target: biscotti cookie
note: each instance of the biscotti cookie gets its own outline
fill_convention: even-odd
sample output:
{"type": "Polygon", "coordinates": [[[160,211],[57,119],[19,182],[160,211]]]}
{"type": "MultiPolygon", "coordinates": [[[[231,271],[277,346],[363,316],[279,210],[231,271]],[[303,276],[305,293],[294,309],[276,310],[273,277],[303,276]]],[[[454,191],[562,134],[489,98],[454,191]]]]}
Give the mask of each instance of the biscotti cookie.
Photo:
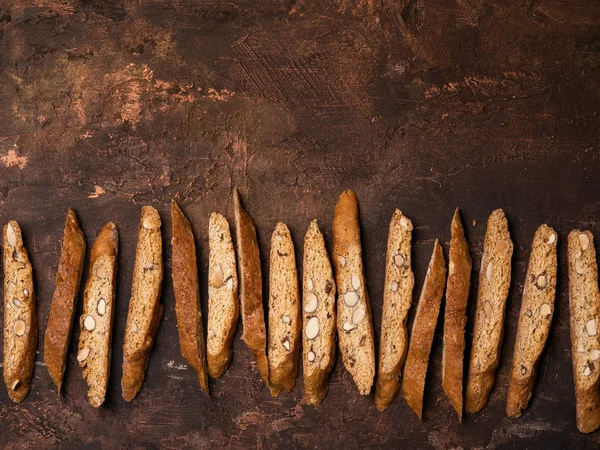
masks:
{"type": "Polygon", "coordinates": [[[36,313],[36,299],[34,291],[32,268],[27,251],[24,246],[21,231],[16,221],[11,221],[4,225],[3,233],[4,291],[4,379],[10,400],[19,404],[28,394],[35,363],[38,327],[36,313]]]}
{"type": "Polygon", "coordinates": [[[44,348],[44,360],[50,376],[55,384],[60,396],[73,323],[84,263],[86,247],[86,241],[74,211],[69,207],[64,230],[63,243],[56,278],[56,287],[53,297],[45,335],[44,348]]]}
{"type": "Polygon", "coordinates": [[[123,349],[123,372],[121,384],[123,398],[129,402],[133,400],[140,390],[144,381],[150,355],[163,312],[163,306],[160,302],[163,274],[161,220],[157,210],[149,206],[144,206],[142,210],[138,234],[138,238],[132,282],[132,289],[128,312],[123,349]]]}
{"type": "Polygon", "coordinates": [[[269,314],[268,337],[269,349],[268,353],[269,371],[269,387],[272,396],[276,396],[283,390],[290,393],[295,383],[298,370],[298,361],[300,346],[301,319],[299,290],[294,248],[293,242],[288,227],[279,221],[272,235],[270,255],[269,298],[269,314]]]}
{"type": "Polygon", "coordinates": [[[495,381],[495,372],[500,360],[500,352],[503,336],[506,302],[509,290],[511,278],[511,262],[513,251],[513,247],[508,228],[508,224],[503,211],[499,209],[492,212],[488,220],[479,278],[479,287],[471,352],[465,402],[465,408],[468,413],[475,413],[481,410],[487,402],[495,381]]]}
{"type": "Polygon", "coordinates": [[[570,330],[572,350],[572,360],[575,385],[577,420],[577,427],[583,433],[591,433],[600,426],[600,336],[598,332],[600,325],[600,294],[598,288],[598,268],[596,260],[596,253],[592,233],[588,231],[573,230],[568,237],[569,304],[570,308],[570,330]]]}
{"type": "Polygon", "coordinates": [[[193,231],[190,223],[176,202],[172,201],[171,207],[172,225],[172,275],[176,306],[176,312],[180,346],[182,355],[188,363],[196,372],[201,388],[209,396],[208,374],[205,339],[200,300],[198,273],[195,241],[193,231]]]}
{"type": "Polygon", "coordinates": [[[335,361],[335,326],[336,322],[335,313],[335,299],[336,289],[331,265],[325,245],[324,238],[315,220],[313,220],[306,233],[304,241],[302,314],[304,331],[302,335],[303,351],[303,374],[305,394],[304,399],[307,404],[318,406],[328,391],[328,378],[335,361]]]}
{"type": "Polygon", "coordinates": [[[381,335],[379,365],[376,386],[375,402],[379,411],[386,409],[396,396],[399,389],[399,376],[403,366],[408,348],[407,317],[411,306],[414,283],[414,276],[411,266],[411,243],[413,226],[411,221],[400,210],[396,209],[392,217],[389,228],[386,258],[386,267],[381,328],[381,335]]]}
{"type": "Polygon", "coordinates": [[[403,393],[408,404],[421,420],[422,417],[423,397],[431,347],[437,323],[444,289],[446,274],[445,261],[442,248],[436,238],[433,251],[421,293],[413,325],[403,378],[403,393]]]}
{"type": "Polygon", "coordinates": [[[239,280],[239,292],[243,330],[242,338],[255,357],[258,369],[265,384],[269,385],[268,363],[266,354],[267,338],[264,311],[262,300],[262,282],[259,247],[254,222],[242,207],[237,189],[234,192],[235,223],[236,229],[236,243],[238,260],[239,280]]]}
{"type": "Polygon", "coordinates": [[[110,372],[112,332],[115,302],[118,244],[118,231],[114,223],[109,222],[101,230],[92,248],[90,256],[89,272],[84,293],[83,312],[80,318],[80,332],[77,359],[82,370],[84,378],[88,385],[88,397],[91,404],[96,408],[104,403],[110,372]]]}
{"type": "Polygon", "coordinates": [[[337,310],[337,325],[340,347],[345,367],[350,373],[361,394],[366,395],[370,393],[375,373],[375,358],[371,308],[365,281],[361,246],[357,196],[352,190],[347,190],[341,194],[335,209],[335,213],[333,221],[333,257],[338,291],[337,310]]]}
{"type": "Polygon", "coordinates": [[[210,250],[208,276],[209,283],[208,290],[208,313],[207,354],[209,375],[213,378],[220,378],[228,368],[232,360],[233,348],[233,339],[237,326],[239,315],[238,279],[235,253],[227,219],[218,213],[211,213],[209,225],[209,246],[210,250]]]}
{"type": "Polygon", "coordinates": [[[533,392],[539,361],[548,337],[554,309],[557,275],[557,235],[553,229],[544,224],[539,227],[534,236],[526,278],[524,286],[510,380],[509,384],[506,411],[508,416],[515,417],[521,416],[521,411],[526,409],[533,392]]]}
{"type": "Polygon", "coordinates": [[[449,254],[449,262],[444,319],[443,353],[442,368],[442,384],[444,392],[456,410],[460,421],[462,421],[463,401],[463,370],[465,343],[465,327],[467,319],[466,311],[469,292],[472,263],[458,207],[455,211],[451,226],[451,238],[449,254]]]}

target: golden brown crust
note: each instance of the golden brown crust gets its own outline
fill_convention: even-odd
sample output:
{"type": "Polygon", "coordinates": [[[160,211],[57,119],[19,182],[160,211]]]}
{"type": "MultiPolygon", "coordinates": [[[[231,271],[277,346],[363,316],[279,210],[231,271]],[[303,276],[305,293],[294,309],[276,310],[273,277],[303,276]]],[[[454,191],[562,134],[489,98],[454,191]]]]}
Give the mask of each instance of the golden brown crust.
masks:
{"type": "Polygon", "coordinates": [[[150,356],[163,312],[163,306],[160,301],[163,273],[161,221],[157,210],[149,206],[143,206],[141,215],[132,285],[132,289],[123,348],[123,355],[122,396],[126,401],[131,402],[139,392],[144,381],[150,356]],[[142,329],[137,325],[136,321],[144,323],[147,317],[135,317],[138,313],[150,317],[148,326],[142,329]]]}
{"type": "Polygon", "coordinates": [[[239,292],[243,330],[242,338],[255,357],[258,369],[266,385],[269,386],[269,379],[268,362],[266,353],[267,339],[262,294],[262,280],[260,262],[260,255],[254,222],[242,207],[237,189],[234,193],[235,220],[240,292],[239,292]]]}
{"type": "Polygon", "coordinates": [[[422,290],[413,325],[408,353],[404,370],[403,385],[403,391],[406,401],[421,420],[426,375],[432,343],[438,318],[445,282],[446,270],[443,252],[438,240],[436,239],[432,256],[422,290]]]}
{"type": "Polygon", "coordinates": [[[172,221],[172,272],[173,284],[176,302],[176,313],[181,351],[183,356],[196,372],[202,389],[209,396],[207,362],[204,329],[201,312],[195,240],[190,223],[176,202],[172,201],[171,207],[172,221]]]}
{"type": "Polygon", "coordinates": [[[68,350],[69,342],[73,326],[73,322],[84,264],[86,247],[86,241],[74,211],[69,207],[65,225],[63,243],[56,278],[56,288],[53,296],[44,343],[44,360],[50,376],[54,382],[60,395],[68,350]]]}
{"type": "Polygon", "coordinates": [[[375,357],[371,307],[365,281],[360,235],[358,201],[355,193],[350,189],[341,194],[335,209],[333,224],[333,257],[338,291],[337,310],[337,325],[340,348],[345,366],[358,388],[361,395],[367,395],[371,391],[375,374],[375,357]],[[361,309],[361,320],[358,325],[352,319],[357,309],[361,309]],[[349,302],[353,305],[348,305],[345,299],[347,295],[353,296],[356,301],[349,302]]]}
{"type": "Polygon", "coordinates": [[[27,251],[23,244],[22,233],[16,221],[11,221],[3,227],[4,294],[4,357],[3,374],[9,397],[14,403],[19,403],[27,396],[34,370],[38,329],[36,310],[36,299],[34,290],[32,268],[27,251]],[[17,330],[17,322],[24,325],[23,330],[17,330]],[[10,227],[11,236],[10,243],[7,235],[7,231],[10,227]]]}
{"type": "Polygon", "coordinates": [[[463,371],[465,340],[465,327],[467,319],[466,312],[469,292],[472,263],[458,207],[455,211],[451,226],[451,240],[449,254],[449,262],[444,322],[442,381],[443,390],[457,412],[460,421],[462,421],[463,399],[463,371]]]}

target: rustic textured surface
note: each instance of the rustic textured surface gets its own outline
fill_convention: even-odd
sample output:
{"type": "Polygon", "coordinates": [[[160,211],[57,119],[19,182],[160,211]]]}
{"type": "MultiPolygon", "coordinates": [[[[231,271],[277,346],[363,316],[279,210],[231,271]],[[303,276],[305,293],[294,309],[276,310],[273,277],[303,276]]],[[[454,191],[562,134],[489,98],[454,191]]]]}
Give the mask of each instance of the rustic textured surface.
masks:
{"type": "Polygon", "coordinates": [[[0,447],[25,448],[138,447],[316,447],[410,446],[414,448],[484,447],[497,448],[598,448],[600,433],[584,436],[576,431],[567,306],[566,235],[574,227],[589,228],[600,238],[599,178],[600,8],[595,1],[521,0],[442,0],[438,2],[377,0],[176,1],[0,0],[0,220],[18,219],[32,258],[39,302],[40,337],[47,323],[67,206],[75,207],[90,245],[104,222],[116,221],[121,237],[112,375],[106,405],[97,411],[88,404],[73,341],[67,365],[65,396],[59,400],[39,355],[30,394],[21,405],[12,405],[0,388],[0,447]],[[383,413],[376,412],[373,396],[360,398],[338,357],[328,395],[319,409],[303,406],[301,376],[292,394],[271,398],[237,332],[232,368],[220,381],[211,383],[212,399],[201,394],[194,371],[185,368],[179,352],[170,269],[170,245],[166,247],[165,311],[143,389],[131,405],[120,397],[122,346],[141,205],[153,204],[163,216],[165,243],[170,241],[169,201],[176,197],[192,221],[198,238],[204,307],[206,303],[207,231],[210,212],[217,210],[232,218],[231,187],[239,184],[245,205],[257,223],[267,283],[268,239],[277,221],[287,222],[298,247],[311,219],[317,217],[330,247],[333,208],[342,189],[355,188],[360,202],[367,281],[372,301],[377,340],[379,335],[387,223],[397,206],[415,223],[413,251],[417,293],[421,287],[434,237],[448,245],[453,208],[461,207],[475,263],[467,329],[470,334],[486,218],[495,207],[505,209],[515,244],[513,283],[508,301],[506,336],[497,382],[488,406],[461,426],[441,390],[441,330],[436,332],[421,424],[400,397],[383,413]],[[543,221],[559,232],[559,273],[557,311],[533,400],[521,420],[505,418],[506,391],[521,295],[532,235],[543,221]]]}

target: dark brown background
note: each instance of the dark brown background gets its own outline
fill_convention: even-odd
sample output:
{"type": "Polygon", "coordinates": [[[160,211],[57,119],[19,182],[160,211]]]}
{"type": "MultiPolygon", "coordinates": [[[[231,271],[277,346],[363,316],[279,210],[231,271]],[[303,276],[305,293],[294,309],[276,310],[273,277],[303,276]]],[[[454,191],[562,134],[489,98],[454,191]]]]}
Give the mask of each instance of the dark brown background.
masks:
{"type": "Polygon", "coordinates": [[[600,158],[599,131],[600,5],[594,0],[439,0],[270,0],[138,1],[44,0],[0,0],[0,220],[16,219],[21,224],[32,258],[39,300],[40,340],[46,325],[67,206],[76,208],[90,245],[104,222],[115,221],[121,232],[119,279],[111,382],[105,406],[96,411],[87,402],[84,383],[71,345],[64,397],[58,398],[44,366],[41,345],[30,395],[16,407],[0,389],[0,447],[15,448],[174,448],[185,447],[348,448],[599,448],[600,433],[584,436],[576,430],[569,338],[565,235],[573,228],[589,228],[600,237],[600,158]],[[165,244],[170,240],[169,201],[176,198],[190,217],[197,233],[205,315],[208,214],[218,210],[232,219],[231,188],[239,186],[247,208],[258,224],[265,276],[270,235],[277,221],[288,223],[299,250],[310,219],[317,218],[331,246],[331,221],[337,196],[344,188],[355,188],[360,200],[365,260],[377,338],[379,333],[387,224],[395,207],[413,219],[416,301],[435,237],[447,246],[453,208],[461,207],[478,271],[487,216],[495,207],[505,209],[515,244],[513,282],[507,309],[506,337],[496,387],[486,408],[460,425],[440,388],[441,335],[438,327],[428,378],[424,420],[420,423],[400,396],[385,413],[377,413],[372,396],[361,398],[339,360],[331,377],[329,394],[319,409],[303,406],[301,377],[292,393],[271,398],[237,332],[233,366],[222,379],[211,383],[213,397],[207,400],[179,353],[170,270],[170,245],[165,245],[164,316],[144,387],[132,405],[120,399],[122,345],[140,209],[145,203],[157,207],[163,216],[165,244]],[[520,420],[507,419],[504,411],[510,362],[530,243],[537,225],[547,222],[559,232],[559,279],[556,315],[531,406],[520,420]]]}

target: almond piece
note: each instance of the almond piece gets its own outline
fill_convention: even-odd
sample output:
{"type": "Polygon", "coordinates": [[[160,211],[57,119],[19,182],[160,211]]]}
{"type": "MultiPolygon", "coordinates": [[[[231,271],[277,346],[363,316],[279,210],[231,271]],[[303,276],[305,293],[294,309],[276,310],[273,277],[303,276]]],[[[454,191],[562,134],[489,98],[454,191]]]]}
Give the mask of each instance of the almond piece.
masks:
{"type": "Polygon", "coordinates": [[[585,350],[582,343],[579,343],[577,348],[577,352],[580,353],[580,354],[585,352],[585,350]]]}
{"type": "Polygon", "coordinates": [[[313,280],[309,278],[307,281],[307,290],[312,293],[314,286],[313,280]]]}
{"type": "Polygon", "coordinates": [[[498,247],[500,251],[505,253],[509,251],[510,245],[507,241],[503,240],[498,245],[498,247]]]}
{"type": "Polygon", "coordinates": [[[358,293],[351,291],[344,293],[344,303],[349,307],[353,307],[358,303],[359,299],[358,293]]]}
{"type": "Polygon", "coordinates": [[[89,331],[93,331],[95,328],[96,323],[94,318],[90,315],[88,315],[84,320],[84,325],[85,329],[89,331]]]}
{"type": "Polygon", "coordinates": [[[357,326],[361,324],[365,318],[366,313],[364,308],[362,306],[357,308],[353,311],[351,320],[353,324],[357,325],[357,326]]]}
{"type": "Polygon", "coordinates": [[[406,217],[402,217],[400,220],[400,225],[404,228],[408,228],[409,226],[409,221],[406,217]]]}
{"type": "Polygon", "coordinates": [[[316,355],[312,350],[308,352],[307,357],[308,361],[310,362],[314,362],[316,358],[316,355]]]}
{"type": "Polygon", "coordinates": [[[589,246],[590,242],[589,238],[586,233],[582,233],[580,234],[579,235],[579,240],[582,251],[585,251],[589,246]]]}
{"type": "Polygon", "coordinates": [[[545,275],[540,275],[537,279],[537,280],[536,284],[539,289],[543,289],[546,287],[547,283],[547,279],[545,275]]]}
{"type": "Polygon", "coordinates": [[[20,320],[15,321],[15,323],[13,329],[14,334],[18,336],[22,336],[25,334],[26,326],[26,325],[24,321],[19,319],[20,320]]]}
{"type": "Polygon", "coordinates": [[[286,324],[290,324],[291,322],[291,320],[289,316],[287,315],[282,315],[281,318],[280,317],[282,323],[286,324]]]}
{"type": "Polygon", "coordinates": [[[150,219],[146,218],[143,222],[143,228],[147,229],[148,230],[152,230],[154,227],[152,222],[150,219]]]}
{"type": "Polygon", "coordinates": [[[552,314],[552,310],[550,305],[546,303],[543,303],[540,308],[540,312],[541,316],[545,318],[551,315],[552,314]]]}
{"type": "Polygon", "coordinates": [[[106,312],[106,302],[102,297],[98,302],[97,307],[97,311],[100,316],[103,316],[106,312]]]}
{"type": "Polygon", "coordinates": [[[18,380],[16,380],[12,383],[11,388],[13,391],[17,389],[20,384],[20,380],[16,379],[18,380]]]}
{"type": "Polygon", "coordinates": [[[305,312],[309,313],[313,313],[317,308],[318,304],[318,300],[317,295],[311,292],[307,295],[305,309],[304,307],[305,312]]]}
{"type": "Polygon", "coordinates": [[[227,289],[232,290],[234,289],[234,282],[233,277],[231,277],[227,280],[226,285],[227,289]]]}
{"type": "Polygon", "coordinates": [[[15,231],[10,223],[8,223],[6,230],[6,239],[8,243],[11,247],[15,247],[17,243],[17,239],[15,231]]]}
{"type": "Polygon", "coordinates": [[[547,243],[550,245],[554,244],[556,241],[556,235],[553,233],[551,233],[548,238],[547,243]]]}
{"type": "Polygon", "coordinates": [[[78,352],[77,357],[78,362],[82,362],[86,360],[88,357],[90,353],[90,349],[87,347],[85,347],[78,352]]]}
{"type": "Polygon", "coordinates": [[[224,276],[223,271],[220,265],[217,265],[213,271],[210,281],[211,285],[216,288],[219,288],[223,286],[224,280],[223,281],[224,276]]]}
{"type": "Polygon", "coordinates": [[[392,281],[389,286],[391,291],[393,292],[397,292],[398,288],[398,283],[396,281],[392,281]]]}
{"type": "Polygon", "coordinates": [[[357,328],[357,325],[354,324],[350,322],[345,322],[343,325],[343,327],[344,331],[348,332],[353,330],[357,328]]]}
{"type": "Polygon", "coordinates": [[[353,274],[351,278],[351,283],[354,290],[356,291],[360,288],[361,284],[361,283],[360,279],[358,275],[353,274]]]}
{"type": "Polygon", "coordinates": [[[486,273],[486,277],[488,281],[491,281],[492,274],[492,270],[493,264],[492,266],[492,261],[490,261],[487,266],[486,273]]]}
{"type": "Polygon", "coordinates": [[[597,332],[596,321],[595,319],[592,319],[588,321],[585,326],[587,334],[590,336],[596,336],[597,332]]]}
{"type": "Polygon", "coordinates": [[[584,375],[586,376],[590,376],[591,374],[591,370],[589,366],[587,364],[584,369],[584,375]]]}
{"type": "Polygon", "coordinates": [[[106,269],[104,265],[101,264],[97,266],[95,270],[95,275],[99,278],[103,279],[107,277],[106,269]]]}
{"type": "Polygon", "coordinates": [[[579,260],[576,260],[574,265],[576,273],[580,274],[578,275],[583,275],[585,271],[585,267],[582,261],[578,259],[579,260]]]}
{"type": "Polygon", "coordinates": [[[287,336],[282,339],[282,344],[284,348],[288,351],[290,351],[290,341],[288,336],[287,336]]]}
{"type": "Polygon", "coordinates": [[[600,350],[596,349],[594,349],[589,352],[589,353],[591,360],[595,361],[599,359],[600,359],[600,350]]]}
{"type": "Polygon", "coordinates": [[[14,306],[19,307],[23,304],[22,303],[20,299],[16,298],[14,298],[12,302],[14,306]]]}
{"type": "Polygon", "coordinates": [[[405,262],[405,258],[403,254],[399,253],[393,257],[394,263],[397,267],[401,267],[404,266],[405,262]]]}
{"type": "Polygon", "coordinates": [[[29,295],[29,291],[27,289],[23,289],[23,295],[27,298],[29,295]]]}
{"type": "Polygon", "coordinates": [[[319,322],[317,317],[313,317],[308,320],[308,321],[305,328],[305,334],[307,338],[307,339],[311,340],[316,338],[319,332],[319,322]]]}
{"type": "Polygon", "coordinates": [[[346,263],[346,261],[344,257],[340,255],[338,255],[338,261],[341,267],[345,267],[346,263]]]}

